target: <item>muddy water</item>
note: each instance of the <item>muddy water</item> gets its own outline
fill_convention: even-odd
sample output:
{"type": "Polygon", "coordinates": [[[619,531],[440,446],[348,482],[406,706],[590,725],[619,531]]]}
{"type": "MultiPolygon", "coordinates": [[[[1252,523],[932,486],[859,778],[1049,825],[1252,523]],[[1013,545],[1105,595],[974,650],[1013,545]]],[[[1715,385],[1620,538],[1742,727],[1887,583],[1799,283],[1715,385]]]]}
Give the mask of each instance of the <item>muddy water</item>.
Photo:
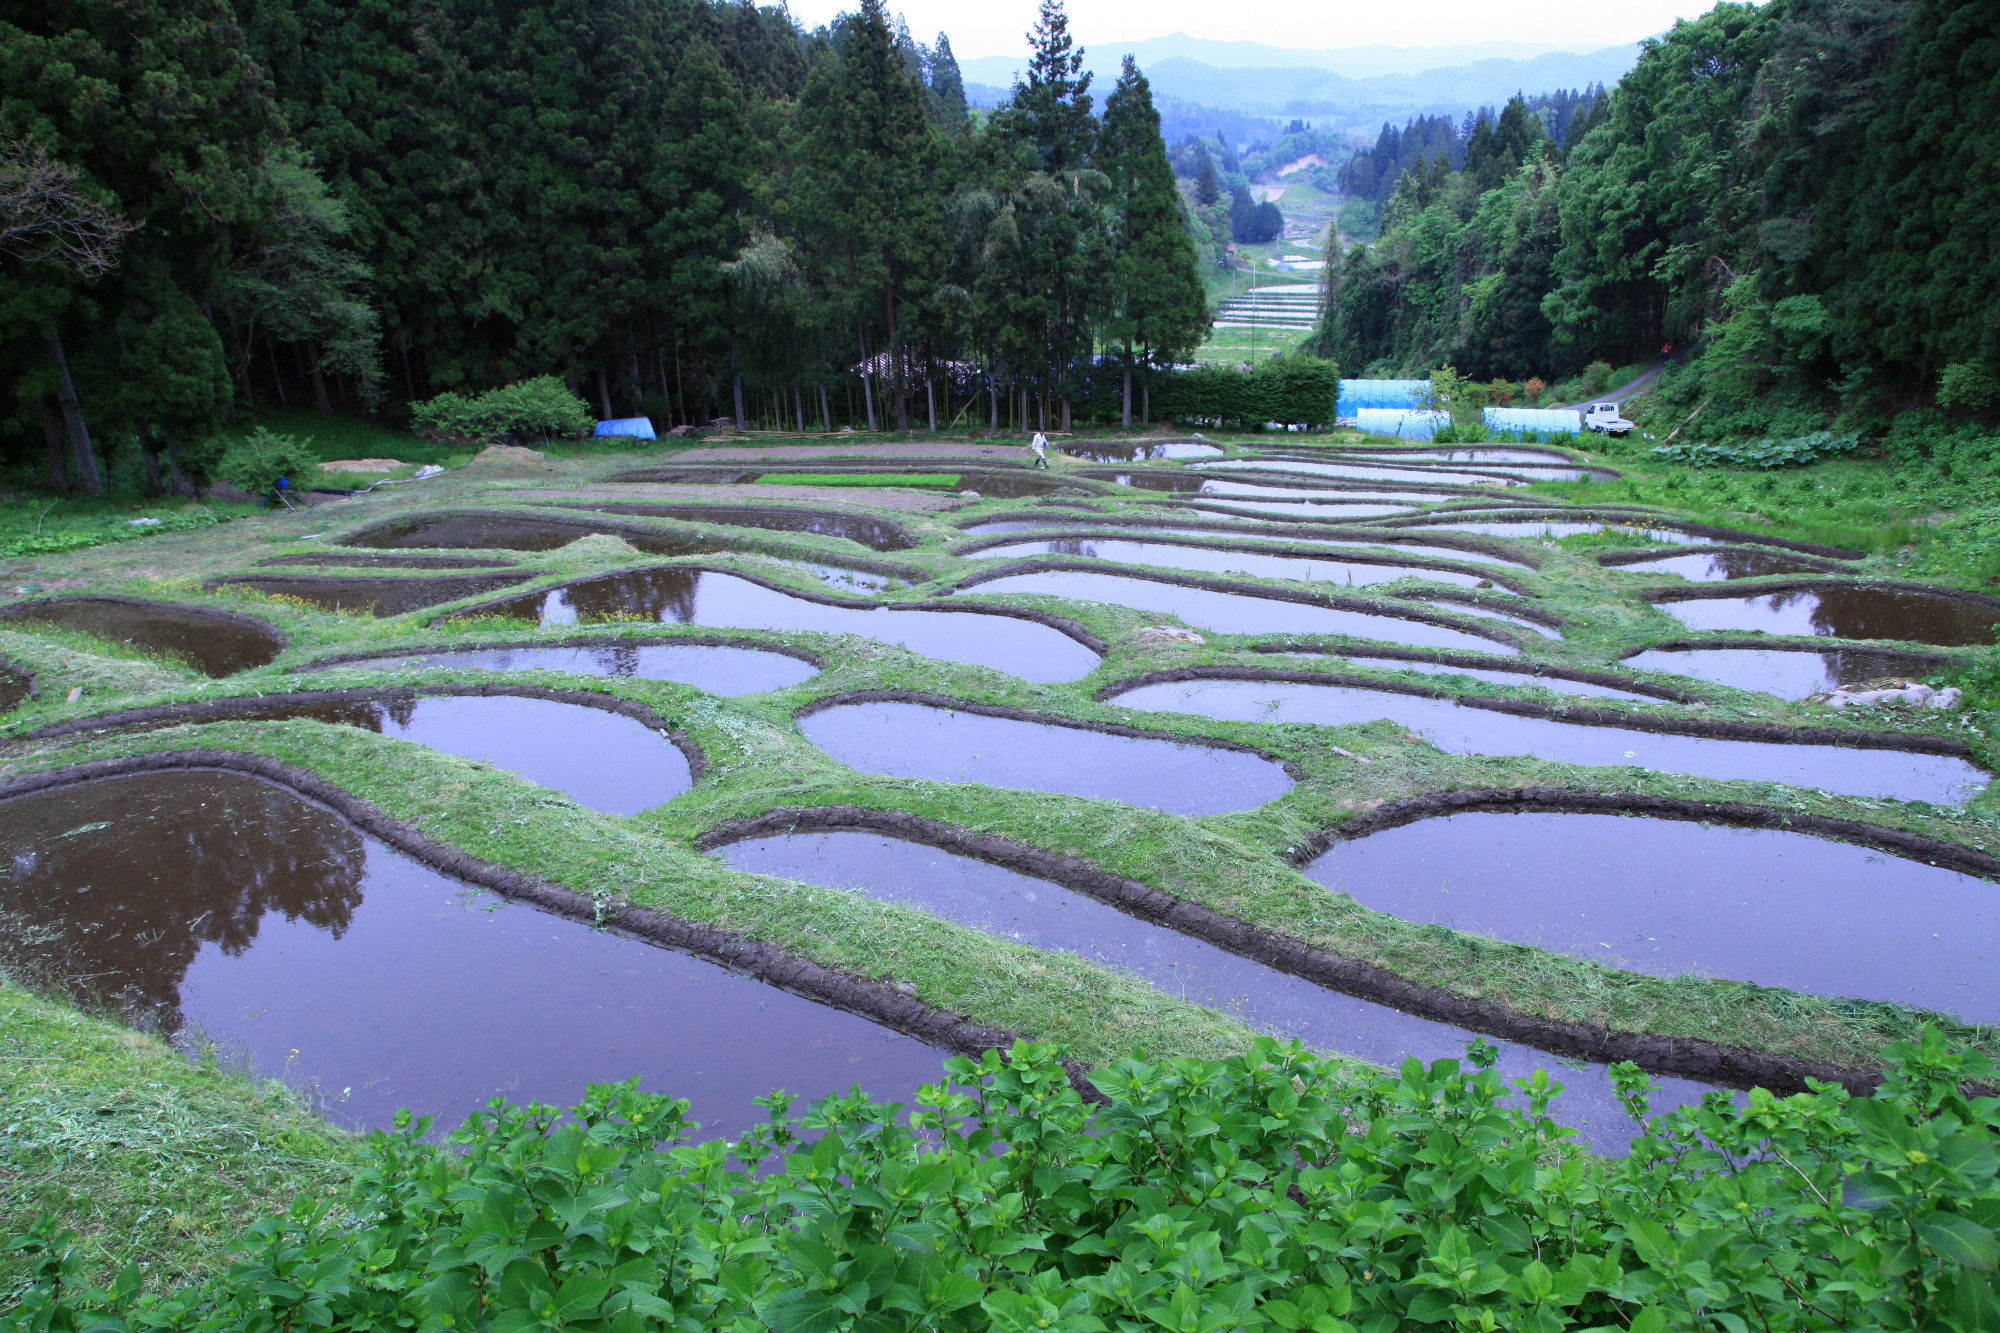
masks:
{"type": "Polygon", "coordinates": [[[852,633],[894,643],[927,656],[991,667],[1035,681],[1074,680],[1096,669],[1099,658],[1060,630],[1015,616],[965,612],[826,605],[725,574],[682,568],[665,568],[605,576],[485,608],[482,613],[537,619],[544,625],[572,624],[595,618],[630,617],[722,627],[852,633]]]}
{"type": "Polygon", "coordinates": [[[1831,583],[1812,588],[1748,597],[1658,602],[1660,609],[1692,628],[1706,630],[1755,630],[1778,634],[1825,636],[1852,639],[1896,639],[1951,646],[1991,644],[2000,625],[2000,611],[1940,594],[1831,583]]]}
{"type": "Polygon", "coordinates": [[[1250,808],[1280,797],[1294,785],[1280,765],[1256,755],[1202,745],[1106,734],[1076,727],[959,712],[914,703],[876,702],[836,705],[801,719],[799,725],[815,745],[851,768],[898,777],[968,782],[1115,800],[1178,814],[1199,815],[1250,808]]]}
{"type": "Polygon", "coordinates": [[[879,551],[905,550],[918,544],[917,539],[900,525],[881,519],[835,511],[689,504],[685,505],[617,504],[596,506],[572,505],[562,506],[611,514],[666,518],[844,538],[879,551]]]}
{"type": "Polygon", "coordinates": [[[639,1076],[645,1089],[691,1098],[706,1136],[738,1134],[766,1117],[750,1100],[780,1086],[814,1097],[854,1084],[903,1101],[938,1075],[943,1054],[876,1025],[679,954],[483,895],[366,837],[334,813],[253,778],[214,771],[117,778],[0,803],[0,912],[10,919],[0,947],[16,965],[65,980],[79,999],[111,1005],[168,1034],[203,1035],[245,1058],[253,1071],[320,1094],[338,1122],[386,1128],[399,1106],[435,1116],[448,1129],[494,1094],[567,1106],[581,1099],[586,1083],[639,1076]]]}
{"type": "Polygon", "coordinates": [[[1162,471],[1114,475],[1108,479],[1117,484],[1138,489],[1185,494],[1199,492],[1204,489],[1203,479],[1194,473],[1162,471]]]}
{"type": "Polygon", "coordinates": [[[416,569],[479,569],[512,567],[515,561],[499,558],[457,557],[414,555],[366,555],[329,552],[324,553],[293,555],[258,562],[260,567],[305,566],[416,569]]]}
{"type": "Polygon", "coordinates": [[[1285,682],[1212,679],[1147,685],[1113,697],[1112,702],[1131,708],[1185,712],[1223,719],[1346,725],[1386,719],[1417,733],[1437,747],[1458,754],[1520,756],[1591,766],[1632,766],[1717,779],[1778,782],[1854,795],[1957,804],[1972,798],[1989,778],[1963,759],[1887,750],[1705,738],[1555,721],[1460,705],[1448,700],[1357,688],[1285,682]]]}
{"type": "Polygon", "coordinates": [[[31,630],[38,625],[48,625],[124,644],[147,654],[182,661],[203,674],[220,678],[271,662],[283,648],[283,642],[275,630],[263,628],[255,622],[209,613],[193,607],[121,601],[107,598],[77,597],[25,604],[0,610],[0,625],[31,630]]]}
{"type": "Polygon", "coordinates": [[[1370,481],[1429,482],[1439,484],[1467,484],[1482,483],[1498,486],[1521,484],[1487,475],[1424,470],[1380,465],[1318,463],[1283,460],[1231,460],[1224,463],[1191,466],[1227,467],[1233,469],[1266,470],[1370,481]]]}
{"type": "Polygon", "coordinates": [[[692,786],[688,758],[673,744],[635,719],[599,708],[543,699],[497,695],[455,696],[275,707],[249,715],[252,721],[302,718],[360,727],[446,753],[487,762],[564,793],[581,804],[613,814],[631,814],[665,802],[692,786]]]}
{"type": "Polygon", "coordinates": [[[1021,558],[1038,555],[1070,555],[1127,563],[1222,573],[1238,573],[1270,578],[1315,581],[1357,586],[1413,577],[1471,588],[1487,581],[1477,575],[1412,566],[1378,565],[1326,559],[1224,550],[1174,544],[1089,538],[1053,537],[1045,540],[1014,542],[973,553],[974,558],[1021,558]]]}
{"type": "MultiPolygon", "coordinates": [[[[944,851],[867,832],[841,831],[783,835],[727,845],[716,853],[736,869],[855,891],[873,899],[900,903],[1016,943],[1072,953],[1275,1035],[1297,1037],[1318,1050],[1339,1052],[1395,1069],[1410,1055],[1426,1061],[1461,1056],[1474,1034],[1335,992],[1125,913],[1062,886],[944,851]]],[[[1534,1049],[1499,1042],[1499,1069],[1506,1077],[1523,1077],[1542,1066],[1569,1089],[1556,1103],[1556,1114],[1598,1148],[1616,1152],[1633,1134],[1601,1067],[1571,1068],[1534,1049]]],[[[1698,1098],[1702,1085],[1668,1078],[1655,1111],[1698,1098]]]]}
{"type": "Polygon", "coordinates": [[[506,672],[546,670],[575,674],[674,681],[721,695],[741,695],[785,688],[814,676],[818,669],[809,663],[782,653],[719,645],[624,643],[568,646],[524,646],[463,649],[390,655],[328,664],[359,669],[401,669],[433,666],[506,672]]]}
{"type": "Polygon", "coordinates": [[[1169,614],[1194,627],[1229,634],[1340,634],[1424,646],[1473,647],[1489,652],[1519,651],[1511,644],[1430,623],[1245,594],[1227,593],[1111,574],[1053,570],[1002,577],[961,590],[962,594],[984,596],[1008,593],[1037,593],[1085,602],[1098,602],[1169,614]]]}
{"type": "Polygon", "coordinates": [[[1649,650],[1624,659],[1623,666],[1681,674],[1745,690],[1758,691],[1793,700],[1854,683],[1891,676],[1924,680],[1941,669],[1938,661],[1913,655],[1829,651],[1822,652],[1745,648],[1715,648],[1680,650],[1649,650]]]}
{"type": "MultiPolygon", "coordinates": [[[[480,514],[427,516],[359,532],[346,539],[346,545],[388,549],[505,549],[525,551],[557,550],[592,533],[590,526],[576,522],[558,522],[521,515],[480,514]]],[[[621,531],[614,534],[644,552],[669,556],[695,554],[717,549],[715,542],[697,537],[621,531]]]]}
{"type": "Polygon", "coordinates": [[[379,618],[404,614],[456,600],[498,591],[529,580],[533,574],[519,573],[434,578],[246,577],[227,580],[232,585],[254,588],[269,595],[293,598],[336,611],[365,611],[379,618]]]}
{"type": "Polygon", "coordinates": [[[1663,557],[1608,566],[1613,569],[1643,573],[1676,575],[1693,581],[1710,582],[1790,574],[1815,574],[1824,572],[1817,566],[1774,552],[1733,549],[1663,557]]]}
{"type": "Polygon", "coordinates": [[[1787,831],[1752,830],[1590,813],[1467,813],[1428,819],[1338,845],[1306,869],[1312,878],[1384,913],[1592,959],[1649,975],[1704,975],[1827,995],[1890,1001],[1942,1010],[1982,1024],[2000,1019],[2000,894],[1993,883],[1873,850],[1787,831]]]}
{"type": "Polygon", "coordinates": [[[1224,449],[1211,445],[1189,442],[1137,442],[1084,441],[1057,445],[1061,453],[1077,458],[1100,463],[1146,462],[1170,459],[1218,457],[1225,453],[1224,449]]]}
{"type": "Polygon", "coordinates": [[[1238,500],[1231,491],[1219,488],[1205,494],[1238,510],[1252,511],[1260,515],[1298,516],[1303,518],[1346,519],[1410,514],[1412,508],[1407,504],[1322,502],[1309,500],[1283,501],[1238,500]]]}

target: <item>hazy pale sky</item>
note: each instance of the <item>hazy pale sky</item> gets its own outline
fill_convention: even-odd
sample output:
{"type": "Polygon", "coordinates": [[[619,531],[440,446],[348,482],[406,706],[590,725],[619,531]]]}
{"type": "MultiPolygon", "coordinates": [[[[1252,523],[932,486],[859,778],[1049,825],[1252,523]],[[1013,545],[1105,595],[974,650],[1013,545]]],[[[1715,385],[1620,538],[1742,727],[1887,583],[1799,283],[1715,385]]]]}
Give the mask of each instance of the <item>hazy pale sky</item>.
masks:
{"type": "MultiPolygon", "coordinates": [[[[1710,8],[1714,0],[1516,0],[1502,5],[1489,0],[1400,0],[1392,4],[1318,0],[1269,0],[1241,6],[1205,0],[1069,0],[1070,28],[1083,44],[1139,40],[1178,32],[1220,40],[1253,40],[1284,47],[1314,49],[1383,44],[1403,46],[1452,46],[1498,40],[1537,42],[1572,48],[1600,48],[1648,36],[1710,8]]],[[[914,36],[927,43],[945,31],[959,56],[1012,55],[1025,51],[1024,34],[1034,25],[1037,0],[890,0],[890,10],[903,13],[914,36]]],[[[859,7],[851,0],[790,0],[792,14],[809,25],[826,23],[837,13],[859,7]]]]}

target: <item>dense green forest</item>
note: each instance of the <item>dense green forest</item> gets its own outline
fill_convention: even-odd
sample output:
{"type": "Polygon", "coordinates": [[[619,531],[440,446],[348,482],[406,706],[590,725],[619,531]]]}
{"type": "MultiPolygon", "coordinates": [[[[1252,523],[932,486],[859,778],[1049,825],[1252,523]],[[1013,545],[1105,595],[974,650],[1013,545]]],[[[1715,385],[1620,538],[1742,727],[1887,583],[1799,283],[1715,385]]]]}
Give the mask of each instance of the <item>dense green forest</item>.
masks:
{"type": "Polygon", "coordinates": [[[827,29],[805,32],[782,9],[724,0],[446,0],[414,7],[306,0],[8,0],[0,6],[0,179],[6,182],[0,461],[65,488],[97,492],[110,465],[137,470],[151,490],[187,490],[211,465],[217,426],[247,404],[363,409],[555,373],[606,416],[637,412],[684,423],[751,411],[788,420],[927,425],[967,411],[1060,422],[1082,376],[1109,355],[1126,380],[1199,345],[1209,322],[1188,225],[1145,78],[1131,65],[1098,107],[1058,2],[1043,5],[1029,70],[1007,106],[975,120],[947,40],[920,45],[873,0],[827,29]]]}
{"type": "Polygon", "coordinates": [[[1638,64],[1566,140],[1551,138],[1535,109],[1518,98],[1456,148],[1405,162],[1384,210],[1380,243],[1355,247],[1326,275],[1328,306],[1314,349],[1353,372],[1422,372],[1447,363],[1473,379],[1565,378],[1593,360],[1616,365],[1651,359],[1668,346],[1702,353],[1667,376],[1665,398],[1705,409],[1688,438],[1803,428],[1835,411],[1919,430],[1937,409],[1975,415],[2000,399],[2000,251],[1991,243],[2000,214],[2000,48],[1990,4],[1967,0],[1776,0],[1761,6],[1727,3],[1651,42],[1638,64]]]}

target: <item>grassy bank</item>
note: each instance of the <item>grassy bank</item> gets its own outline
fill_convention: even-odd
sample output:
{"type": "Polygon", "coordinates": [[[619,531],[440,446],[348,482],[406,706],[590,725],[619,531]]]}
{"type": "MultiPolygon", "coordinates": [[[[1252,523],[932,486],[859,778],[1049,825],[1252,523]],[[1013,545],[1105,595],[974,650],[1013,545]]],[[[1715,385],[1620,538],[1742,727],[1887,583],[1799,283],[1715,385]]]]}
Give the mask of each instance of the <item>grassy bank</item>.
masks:
{"type": "MultiPolygon", "coordinates": [[[[325,1196],[343,1188],[360,1156],[359,1140],[331,1128],[278,1084],[257,1081],[209,1060],[189,1060],[164,1042],[32,993],[0,977],[0,1236],[16,1234],[37,1214],[56,1215],[79,1234],[91,1279],[104,1282],[127,1264],[139,1264],[151,1285],[170,1286],[212,1274],[248,1220],[284,1211],[295,1198],[325,1196]]],[[[0,1250],[0,1309],[23,1270],[22,1258],[0,1250]]]]}

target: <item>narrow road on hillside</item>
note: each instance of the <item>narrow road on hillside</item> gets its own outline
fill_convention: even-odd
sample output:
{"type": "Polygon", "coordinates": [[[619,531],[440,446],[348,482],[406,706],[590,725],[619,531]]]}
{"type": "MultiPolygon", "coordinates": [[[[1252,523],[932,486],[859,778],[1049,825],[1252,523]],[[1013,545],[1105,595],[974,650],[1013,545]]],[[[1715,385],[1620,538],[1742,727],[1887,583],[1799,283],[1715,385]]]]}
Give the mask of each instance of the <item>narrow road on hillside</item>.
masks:
{"type": "Polygon", "coordinates": [[[1567,409],[1581,409],[1593,403],[1608,402],[1621,405],[1649,388],[1661,374],[1668,363],[1662,361],[1618,389],[1605,394],[1593,396],[1575,403],[1563,405],[1567,409]]]}

